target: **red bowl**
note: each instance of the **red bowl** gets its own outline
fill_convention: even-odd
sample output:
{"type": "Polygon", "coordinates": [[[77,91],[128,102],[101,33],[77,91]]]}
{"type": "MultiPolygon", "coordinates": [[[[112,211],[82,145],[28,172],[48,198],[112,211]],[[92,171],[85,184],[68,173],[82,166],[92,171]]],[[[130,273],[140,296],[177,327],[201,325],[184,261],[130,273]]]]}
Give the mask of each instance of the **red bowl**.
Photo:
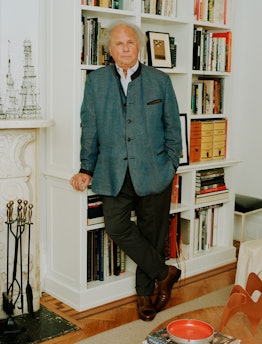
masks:
{"type": "Polygon", "coordinates": [[[167,329],[168,334],[171,340],[179,344],[209,344],[213,338],[214,334],[214,328],[209,324],[205,322],[199,320],[193,319],[179,319],[172,322],[168,324],[167,329]]]}

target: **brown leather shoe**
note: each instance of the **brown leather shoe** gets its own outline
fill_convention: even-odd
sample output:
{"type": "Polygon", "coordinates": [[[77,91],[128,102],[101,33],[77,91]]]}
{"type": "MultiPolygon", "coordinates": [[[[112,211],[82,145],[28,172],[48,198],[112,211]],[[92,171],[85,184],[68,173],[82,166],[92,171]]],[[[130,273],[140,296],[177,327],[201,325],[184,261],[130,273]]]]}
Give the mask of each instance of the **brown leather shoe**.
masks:
{"type": "Polygon", "coordinates": [[[137,304],[139,316],[139,318],[145,321],[151,321],[155,318],[156,312],[156,310],[151,300],[150,296],[138,296],[137,299],[137,304]]]}
{"type": "Polygon", "coordinates": [[[167,277],[163,280],[162,281],[158,281],[158,294],[154,305],[157,312],[158,312],[164,308],[167,304],[171,296],[172,286],[173,288],[174,283],[178,281],[180,277],[181,274],[181,270],[176,268],[175,266],[169,266],[169,269],[167,277]]]}

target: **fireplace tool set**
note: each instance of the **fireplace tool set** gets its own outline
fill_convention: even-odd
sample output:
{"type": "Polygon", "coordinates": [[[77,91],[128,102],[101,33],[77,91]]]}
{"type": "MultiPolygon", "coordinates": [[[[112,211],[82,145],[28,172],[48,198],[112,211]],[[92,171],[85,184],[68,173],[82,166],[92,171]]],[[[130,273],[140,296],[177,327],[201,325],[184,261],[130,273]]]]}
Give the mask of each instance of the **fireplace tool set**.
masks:
{"type": "Polygon", "coordinates": [[[26,291],[27,305],[28,313],[34,316],[33,305],[33,297],[32,288],[29,281],[30,267],[30,240],[32,221],[32,212],[33,204],[28,204],[28,200],[17,199],[17,209],[16,216],[14,216],[14,201],[9,201],[6,206],[7,208],[7,218],[6,222],[7,228],[7,261],[6,290],[3,294],[3,309],[7,315],[7,325],[4,331],[6,334],[11,333],[18,333],[22,331],[15,323],[13,316],[15,307],[21,309],[21,313],[24,314],[24,297],[23,274],[23,235],[24,237],[27,231],[27,281],[25,291],[26,291]],[[10,250],[14,245],[13,260],[13,267],[11,272],[10,269],[10,250]],[[17,270],[20,269],[19,276],[17,276],[17,270]]]}

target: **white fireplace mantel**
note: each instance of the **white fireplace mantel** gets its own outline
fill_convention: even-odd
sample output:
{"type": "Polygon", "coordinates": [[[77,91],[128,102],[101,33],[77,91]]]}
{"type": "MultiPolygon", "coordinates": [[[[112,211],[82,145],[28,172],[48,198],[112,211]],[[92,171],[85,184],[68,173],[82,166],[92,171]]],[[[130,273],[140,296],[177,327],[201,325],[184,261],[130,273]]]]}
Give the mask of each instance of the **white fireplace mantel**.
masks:
{"type": "Polygon", "coordinates": [[[29,129],[46,128],[51,126],[54,125],[54,121],[51,119],[40,118],[37,118],[33,119],[8,119],[0,120],[0,130],[3,129],[29,129]]]}
{"type": "MultiPolygon", "coordinates": [[[[40,173],[39,168],[41,157],[40,141],[42,137],[40,134],[41,131],[54,125],[53,119],[37,118],[32,119],[1,119],[0,122],[0,286],[1,294],[7,290],[7,246],[9,247],[9,282],[11,281],[13,269],[14,255],[14,243],[11,242],[7,245],[7,227],[6,223],[7,219],[7,204],[10,200],[14,200],[14,210],[13,219],[16,219],[18,206],[18,199],[26,200],[33,205],[32,228],[30,249],[30,283],[33,290],[33,298],[34,310],[38,309],[40,305],[40,276],[39,237],[39,219],[38,200],[41,199],[39,193],[39,181],[40,173]]],[[[25,296],[25,289],[27,277],[27,234],[25,233],[22,242],[22,275],[23,293],[25,296]]],[[[21,281],[20,258],[19,256],[17,270],[18,280],[21,281]]],[[[2,309],[2,299],[0,299],[0,319],[6,316],[2,309]]],[[[13,314],[17,315],[21,314],[19,301],[13,314]]],[[[27,313],[27,304],[26,297],[24,297],[24,313],[27,313]]]]}

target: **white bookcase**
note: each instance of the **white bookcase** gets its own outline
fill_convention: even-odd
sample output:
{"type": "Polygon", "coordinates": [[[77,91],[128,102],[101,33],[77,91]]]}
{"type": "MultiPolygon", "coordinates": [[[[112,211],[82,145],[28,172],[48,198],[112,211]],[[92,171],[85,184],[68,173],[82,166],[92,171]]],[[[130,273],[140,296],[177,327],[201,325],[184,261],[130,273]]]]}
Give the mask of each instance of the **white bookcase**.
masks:
{"type": "MultiPolygon", "coordinates": [[[[128,258],[125,274],[111,277],[102,282],[98,281],[86,283],[86,231],[95,228],[86,226],[87,193],[74,192],[69,182],[70,177],[79,170],[80,130],[80,107],[82,99],[82,90],[81,69],[91,70],[99,67],[80,64],[81,41],[81,16],[82,12],[93,17],[98,17],[104,26],[117,19],[123,19],[141,26],[143,31],[167,32],[175,36],[177,47],[177,60],[175,69],[162,69],[171,76],[176,93],[181,113],[187,113],[188,134],[191,120],[198,118],[228,118],[227,159],[202,163],[196,163],[179,167],[178,172],[182,177],[181,204],[173,205],[171,212],[180,212],[183,218],[190,220],[190,242],[193,243],[195,209],[199,207],[195,203],[195,187],[196,171],[216,167],[224,166],[226,182],[229,189],[229,198],[224,202],[219,214],[217,245],[208,250],[195,254],[191,244],[188,251],[188,259],[182,264],[183,274],[185,278],[235,261],[235,250],[233,246],[234,180],[234,169],[236,162],[230,157],[230,145],[231,139],[230,119],[233,114],[230,111],[230,73],[206,72],[192,71],[193,29],[195,25],[210,29],[229,30],[234,0],[228,0],[228,25],[195,22],[194,16],[194,0],[177,0],[177,17],[164,17],[159,15],[141,14],[141,0],[123,0],[124,10],[118,10],[82,5],[80,0],[48,0],[46,10],[48,36],[47,63],[49,67],[48,100],[50,116],[55,122],[55,126],[51,128],[48,135],[47,166],[45,173],[46,195],[46,233],[47,269],[44,281],[44,290],[79,311],[87,309],[135,294],[134,281],[135,264],[128,258]],[[198,75],[217,76],[225,78],[225,110],[223,115],[191,115],[191,83],[198,75]]],[[[176,260],[170,260],[169,264],[176,264],[176,260]]]]}

